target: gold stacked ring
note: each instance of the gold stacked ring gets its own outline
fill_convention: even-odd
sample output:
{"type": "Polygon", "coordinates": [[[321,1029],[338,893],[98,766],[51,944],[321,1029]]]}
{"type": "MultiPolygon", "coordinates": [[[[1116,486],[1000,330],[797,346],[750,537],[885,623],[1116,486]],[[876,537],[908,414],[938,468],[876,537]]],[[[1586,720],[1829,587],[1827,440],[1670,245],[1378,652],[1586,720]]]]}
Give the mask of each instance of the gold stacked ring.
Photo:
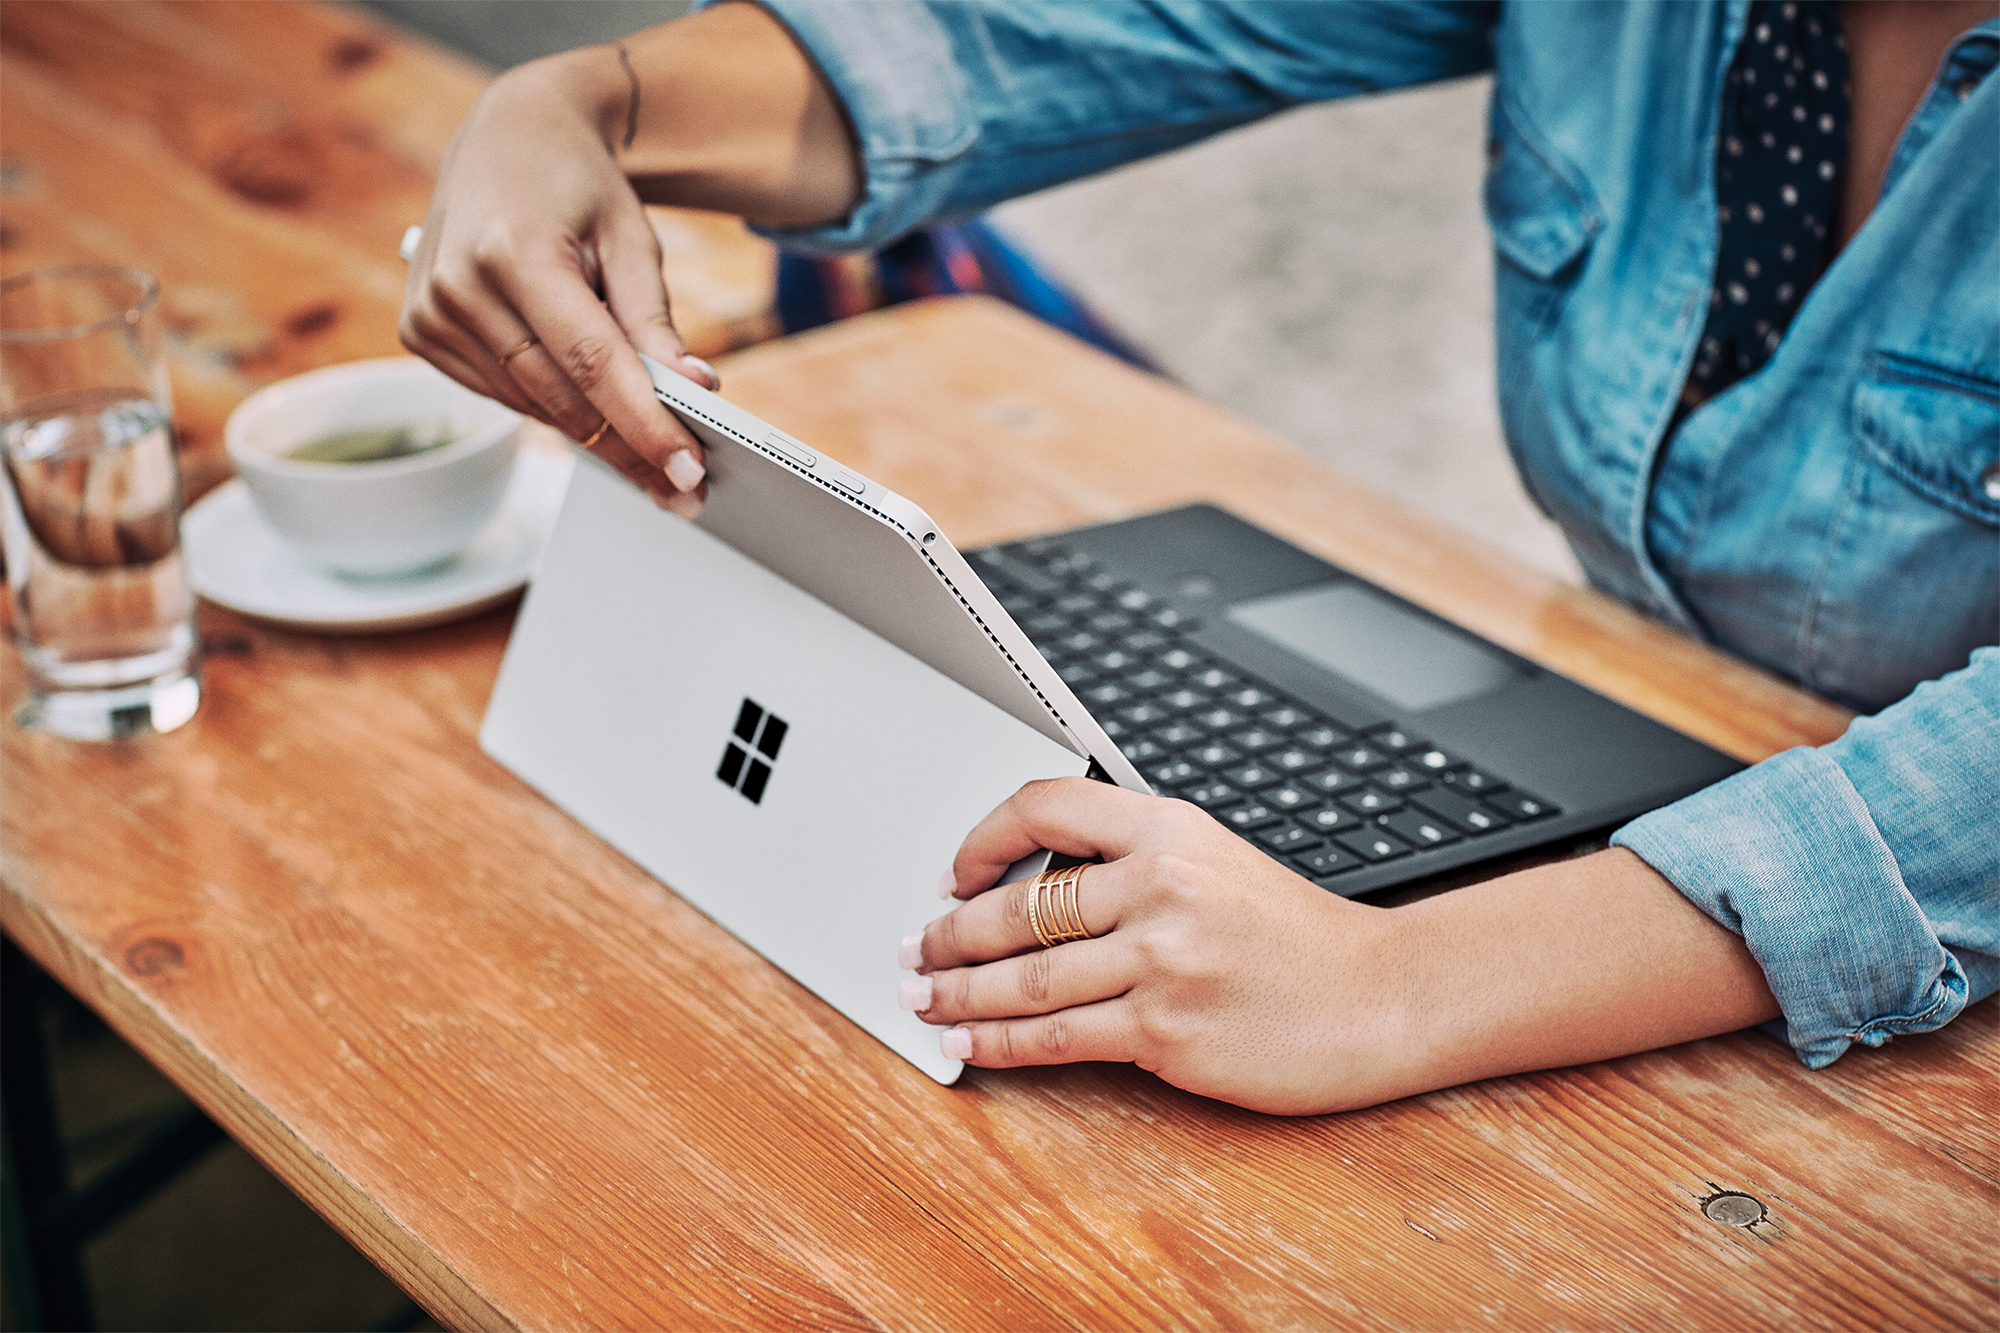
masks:
{"type": "Polygon", "coordinates": [[[579,442],[579,447],[585,450],[590,450],[600,441],[610,428],[610,424],[607,417],[600,424],[589,436],[579,442]]]}
{"type": "Polygon", "coordinates": [[[1078,901],[1078,889],[1085,864],[1039,873],[1029,882],[1027,905],[1030,927],[1042,947],[1051,948],[1058,944],[1093,938],[1081,916],[1078,901]]]}
{"type": "Polygon", "coordinates": [[[538,345],[539,339],[534,336],[530,336],[513,347],[498,358],[500,364],[504,367],[515,357],[538,345]]]}

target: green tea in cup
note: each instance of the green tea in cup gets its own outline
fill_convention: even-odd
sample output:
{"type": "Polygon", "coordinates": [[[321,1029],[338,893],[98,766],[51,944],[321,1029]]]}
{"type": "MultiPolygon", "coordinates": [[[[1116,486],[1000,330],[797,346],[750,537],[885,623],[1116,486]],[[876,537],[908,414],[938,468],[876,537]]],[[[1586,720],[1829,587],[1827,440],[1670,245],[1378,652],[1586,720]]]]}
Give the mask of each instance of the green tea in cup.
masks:
{"type": "Polygon", "coordinates": [[[443,447],[452,441],[445,422],[435,421],[419,425],[392,425],[365,427],[334,432],[292,449],[287,456],[298,461],[342,464],[381,462],[413,456],[443,447]]]}

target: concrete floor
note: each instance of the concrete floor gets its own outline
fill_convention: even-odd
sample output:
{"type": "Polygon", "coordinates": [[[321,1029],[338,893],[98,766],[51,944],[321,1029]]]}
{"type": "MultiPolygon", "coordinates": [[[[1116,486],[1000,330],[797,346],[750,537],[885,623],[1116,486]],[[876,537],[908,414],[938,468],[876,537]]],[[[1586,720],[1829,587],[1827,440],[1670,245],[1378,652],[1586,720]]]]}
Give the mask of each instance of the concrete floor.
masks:
{"type": "MultiPolygon", "coordinates": [[[[1516,557],[1573,580],[1577,568],[1553,528],[1525,499],[1501,444],[1493,392],[1490,253],[1478,207],[1486,81],[1472,80],[1415,92],[1300,111],[1178,154],[1003,206],[995,219],[1185,385],[1288,438],[1306,452],[1444,517],[1516,557]]],[[[103,1328],[344,1328],[407,1320],[399,1292],[237,1147],[226,1144],[93,1247],[90,1262],[103,1328]]],[[[681,12],[677,0],[379,0],[370,6],[496,67],[623,33],[681,12]]],[[[56,1025],[65,1114],[73,1131],[103,1147],[179,1094],[101,1027],[56,1025]]]]}

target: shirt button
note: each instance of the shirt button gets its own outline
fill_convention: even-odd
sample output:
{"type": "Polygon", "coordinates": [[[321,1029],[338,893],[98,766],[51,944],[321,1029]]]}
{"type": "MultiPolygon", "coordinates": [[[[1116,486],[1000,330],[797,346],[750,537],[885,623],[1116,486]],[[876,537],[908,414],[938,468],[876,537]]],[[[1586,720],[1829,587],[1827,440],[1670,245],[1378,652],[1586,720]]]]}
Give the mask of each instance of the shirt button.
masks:
{"type": "Polygon", "coordinates": [[[1986,497],[2000,503],[2000,461],[1987,466],[1980,475],[1980,483],[1986,497]]]}

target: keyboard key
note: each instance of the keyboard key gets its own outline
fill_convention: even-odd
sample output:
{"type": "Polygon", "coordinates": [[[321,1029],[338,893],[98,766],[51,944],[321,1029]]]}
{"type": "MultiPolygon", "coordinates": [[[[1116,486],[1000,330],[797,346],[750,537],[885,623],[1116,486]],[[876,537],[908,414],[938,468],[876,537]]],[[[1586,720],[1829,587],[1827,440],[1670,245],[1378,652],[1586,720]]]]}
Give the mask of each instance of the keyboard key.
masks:
{"type": "Polygon", "coordinates": [[[1198,628],[1199,623],[1196,619],[1184,616],[1172,607],[1164,607],[1151,612],[1148,618],[1155,624],[1168,629],[1192,630],[1198,628]]]}
{"type": "Polygon", "coordinates": [[[1288,783],[1279,787],[1265,791],[1261,798],[1270,805],[1293,812],[1309,809],[1319,804],[1321,798],[1295,785],[1288,783]]]}
{"type": "Polygon", "coordinates": [[[1385,829],[1370,828],[1335,835],[1335,841],[1358,857],[1370,862],[1381,862],[1408,854],[1410,848],[1385,829]]]}
{"type": "Polygon", "coordinates": [[[1274,853],[1286,854],[1296,852],[1319,845],[1322,841],[1318,836],[1305,830],[1296,824],[1286,824],[1266,831],[1256,836],[1256,841],[1274,853]]]}
{"type": "Polygon", "coordinates": [[[1068,617],[1059,613],[1041,612],[1021,622],[1021,627],[1039,645],[1051,637],[1069,628],[1071,623],[1068,617]]]}
{"type": "Polygon", "coordinates": [[[1229,701],[1242,708],[1252,710],[1268,706],[1274,702],[1274,697],[1265,691],[1254,687],[1245,687],[1228,694],[1229,701]]]}
{"type": "Polygon", "coordinates": [[[1247,791],[1254,791],[1279,783],[1284,775],[1277,770],[1255,762],[1224,772],[1222,776],[1237,786],[1247,791]]]}
{"type": "Polygon", "coordinates": [[[1111,673],[1119,673],[1138,664],[1133,656],[1118,649],[1112,649],[1090,657],[1090,661],[1101,670],[1111,673]]]}
{"type": "Polygon", "coordinates": [[[1352,771],[1365,773],[1388,764],[1389,760],[1387,754],[1370,745],[1356,742],[1334,749],[1331,756],[1334,760],[1352,771]]]}
{"type": "Polygon", "coordinates": [[[1204,689],[1220,690],[1236,682],[1238,678],[1231,673],[1219,667],[1199,667],[1188,676],[1189,682],[1204,689]]]}
{"type": "Polygon", "coordinates": [[[1120,710],[1118,716],[1136,727],[1149,727],[1167,720],[1171,716],[1167,710],[1152,702],[1142,702],[1120,710]]]}
{"type": "Polygon", "coordinates": [[[1098,680],[1099,674],[1086,663],[1073,660],[1068,660],[1053,664],[1057,673],[1073,690],[1080,690],[1098,680]]]}
{"type": "Polygon", "coordinates": [[[1153,736],[1164,745],[1177,749],[1201,740],[1206,734],[1204,729],[1183,721],[1177,721],[1154,730],[1153,736]]]}
{"type": "Polygon", "coordinates": [[[1460,834],[1445,821],[1428,816],[1415,809],[1405,809],[1381,817],[1379,823],[1395,832],[1416,847],[1437,846],[1459,840],[1460,834]]]}
{"type": "Polygon", "coordinates": [[[1116,599],[1119,606],[1128,611],[1141,611],[1153,605],[1155,600],[1152,596],[1136,588],[1130,588],[1116,595],[1116,599]]]}
{"type": "Polygon", "coordinates": [[[1100,605],[1097,598],[1088,594],[1072,593],[1058,598],[1054,605],[1055,609],[1070,615],[1079,615],[1096,609],[1100,605]]]}
{"type": "Polygon", "coordinates": [[[1158,661],[1163,666],[1177,671],[1200,667],[1200,660],[1186,650],[1176,648],[1160,655],[1158,661]]]}
{"type": "Polygon", "coordinates": [[[1110,634],[1130,627],[1134,622],[1130,615],[1122,611],[1110,610],[1087,615],[1084,622],[1091,630],[1104,634],[1110,634]]]}
{"type": "Polygon", "coordinates": [[[1512,819],[1526,821],[1551,816],[1560,812],[1554,805],[1518,791],[1512,791],[1486,797],[1485,803],[1490,807],[1500,810],[1512,819]]]}
{"type": "Polygon", "coordinates": [[[1146,668],[1127,677],[1128,683],[1138,691],[1153,691],[1169,686],[1174,682],[1168,675],[1154,668],[1146,668]]]}
{"type": "Polygon", "coordinates": [[[1294,738],[1300,743],[1308,747],[1325,753],[1347,739],[1345,732],[1322,723],[1301,732],[1294,738]]]}
{"type": "Polygon", "coordinates": [[[1435,787],[1412,798],[1415,803],[1430,813],[1442,817],[1467,832],[1482,833],[1502,827],[1512,822],[1509,817],[1465,794],[1440,787],[1435,787]]]}
{"type": "Polygon", "coordinates": [[[1108,571],[1097,570],[1084,576],[1081,581],[1086,588],[1095,592],[1113,595],[1129,585],[1108,571]]]}
{"type": "Polygon", "coordinates": [[[1241,752],[1226,744],[1219,742],[1210,742],[1195,747],[1186,752],[1186,757],[1207,768],[1220,769],[1242,758],[1241,752]]]}
{"type": "Polygon", "coordinates": [[[1370,786],[1347,794],[1339,798],[1346,807],[1363,816],[1371,816],[1402,808],[1403,802],[1401,797],[1370,786]]]}
{"type": "Polygon", "coordinates": [[[1105,682],[1087,687],[1082,693],[1082,697],[1090,704],[1100,707],[1106,707],[1123,702],[1132,696],[1124,686],[1113,682],[1105,682]]]}
{"type": "Polygon", "coordinates": [[[1448,752],[1433,747],[1415,754],[1409,758],[1417,768],[1435,773],[1439,773],[1462,766],[1463,761],[1448,752]]]}
{"type": "Polygon", "coordinates": [[[1315,721],[1312,715],[1294,706],[1286,705],[1261,713],[1261,719],[1265,724],[1280,730],[1289,731],[1309,725],[1315,721]]]}
{"type": "Polygon", "coordinates": [[[1184,687],[1171,690],[1159,696],[1160,701],[1176,712],[1186,712],[1210,706],[1213,702],[1212,696],[1202,691],[1184,687]]]}
{"type": "Polygon", "coordinates": [[[1310,752],[1294,747],[1288,747],[1263,756],[1264,762],[1272,764],[1289,773],[1295,773],[1315,766],[1322,762],[1321,757],[1310,752]]]}
{"type": "Polygon", "coordinates": [[[1227,825],[1239,833],[1255,832],[1281,821],[1282,816],[1260,802],[1236,806],[1221,812],[1219,818],[1227,825]]]}
{"type": "Polygon", "coordinates": [[[1099,646],[1102,640],[1096,635],[1080,629],[1060,636],[1056,641],[1056,646],[1062,651],[1073,654],[1084,654],[1099,646]]]}
{"type": "Polygon", "coordinates": [[[1184,760],[1176,760],[1155,766],[1146,773],[1146,778],[1157,786],[1173,787],[1203,779],[1207,776],[1202,770],[1184,760]]]}
{"type": "Polygon", "coordinates": [[[1310,877],[1323,878],[1354,869],[1362,863],[1361,859],[1346,850],[1332,846],[1322,846],[1316,850],[1296,855],[1292,858],[1294,864],[1310,877]]]}
{"type": "Polygon", "coordinates": [[[1041,606],[1041,599],[1030,595],[1011,593],[1001,594],[997,599],[1008,614],[1017,620],[1041,606]]]}
{"type": "Polygon", "coordinates": [[[1181,794],[1183,798],[1206,810],[1214,812],[1241,799],[1244,794],[1224,781],[1210,779],[1185,789],[1181,794]]]}
{"type": "Polygon", "coordinates": [[[1257,752],[1282,744],[1287,738],[1281,734],[1259,725],[1236,730],[1228,734],[1228,740],[1247,752],[1257,752]]]}
{"type": "MultiPolygon", "coordinates": [[[[1170,640],[1158,631],[1142,629],[1128,632],[1120,636],[1119,645],[1127,651],[1137,653],[1153,653],[1169,644],[1170,640]]],[[[1177,670],[1182,666],[1177,665],[1173,668],[1177,670]]]]}
{"type": "Polygon", "coordinates": [[[1363,786],[1362,780],[1340,769],[1328,769],[1308,776],[1302,780],[1322,793],[1337,795],[1363,786]]]}
{"type": "Polygon", "coordinates": [[[1303,823],[1321,833],[1330,833],[1357,828],[1362,822],[1359,817],[1337,805],[1329,805],[1298,816],[1303,823]]]}
{"type": "Polygon", "coordinates": [[[1169,753],[1167,749],[1151,738],[1141,738],[1128,741],[1119,748],[1136,765],[1145,764],[1162,758],[1169,753]]]}
{"type": "Polygon", "coordinates": [[[1240,726],[1245,720],[1243,715],[1228,708],[1215,707],[1196,712],[1192,715],[1195,721],[1212,730],[1223,731],[1240,726]]]}
{"type": "Polygon", "coordinates": [[[1506,789],[1508,785],[1505,781],[1477,769],[1469,767],[1444,774],[1442,780],[1453,787],[1471,794],[1486,796],[1506,789]]]}
{"type": "Polygon", "coordinates": [[[1100,725],[1105,735],[1115,742],[1133,736],[1132,728],[1115,718],[1108,718],[1101,721],[1100,725]]]}
{"type": "Polygon", "coordinates": [[[1376,745],[1386,750],[1397,753],[1426,747],[1428,742],[1420,739],[1398,727],[1392,725],[1372,730],[1367,738],[1376,745]]]}
{"type": "Polygon", "coordinates": [[[1429,785],[1428,778],[1399,765],[1379,771],[1372,775],[1372,781],[1385,789],[1398,792],[1406,792],[1423,789],[1429,785]]]}

